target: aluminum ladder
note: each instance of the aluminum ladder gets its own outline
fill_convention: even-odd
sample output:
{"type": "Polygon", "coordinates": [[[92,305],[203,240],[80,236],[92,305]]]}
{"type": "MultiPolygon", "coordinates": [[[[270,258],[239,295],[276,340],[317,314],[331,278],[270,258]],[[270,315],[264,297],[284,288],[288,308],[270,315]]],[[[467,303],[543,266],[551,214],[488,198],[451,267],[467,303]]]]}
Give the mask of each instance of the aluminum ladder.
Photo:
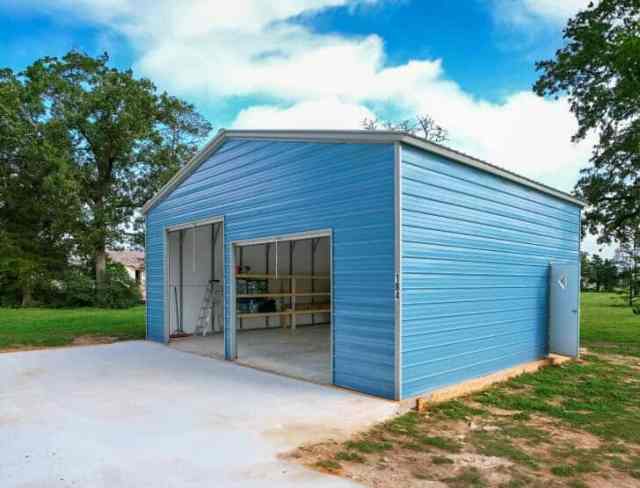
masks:
{"type": "Polygon", "coordinates": [[[209,331],[214,332],[215,322],[216,317],[213,315],[219,313],[221,305],[222,287],[219,280],[211,280],[208,284],[201,305],[194,334],[205,336],[209,331]]]}

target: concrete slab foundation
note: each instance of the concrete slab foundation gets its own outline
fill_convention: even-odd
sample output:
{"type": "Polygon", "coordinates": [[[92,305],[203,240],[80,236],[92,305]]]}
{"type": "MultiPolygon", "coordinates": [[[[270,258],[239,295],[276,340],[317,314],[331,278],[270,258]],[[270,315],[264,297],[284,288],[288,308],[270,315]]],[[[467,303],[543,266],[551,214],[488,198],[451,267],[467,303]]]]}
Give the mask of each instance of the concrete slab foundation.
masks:
{"type": "Polygon", "coordinates": [[[228,488],[352,488],[359,485],[351,481],[325,475],[284,461],[277,456],[304,443],[333,438],[339,440],[397,412],[396,403],[343,390],[309,383],[180,352],[160,344],[139,341],[116,344],[0,354],[0,486],[4,487],[191,488],[223,487],[228,488]]]}
{"type": "MultiPolygon", "coordinates": [[[[330,325],[301,326],[295,330],[279,328],[269,329],[237,330],[238,356],[237,362],[252,367],[322,384],[331,384],[330,325]]],[[[182,351],[209,357],[224,358],[224,344],[223,333],[208,336],[195,336],[174,340],[169,343],[170,347],[182,351]]]]}

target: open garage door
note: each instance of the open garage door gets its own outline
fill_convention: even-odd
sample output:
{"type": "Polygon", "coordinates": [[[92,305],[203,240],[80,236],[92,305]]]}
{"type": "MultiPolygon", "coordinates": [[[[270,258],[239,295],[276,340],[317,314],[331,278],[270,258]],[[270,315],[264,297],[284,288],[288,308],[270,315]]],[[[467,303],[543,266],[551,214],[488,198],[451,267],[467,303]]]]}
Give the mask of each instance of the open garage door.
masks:
{"type": "Polygon", "coordinates": [[[331,240],[329,235],[317,235],[312,237],[280,238],[274,240],[238,243],[234,245],[235,323],[233,331],[237,360],[244,364],[320,383],[332,383],[331,362],[332,327],[331,320],[331,240]]]}
{"type": "Polygon", "coordinates": [[[199,225],[190,225],[168,232],[167,237],[168,261],[168,272],[167,287],[169,334],[170,341],[183,350],[210,355],[224,356],[224,312],[223,281],[224,277],[223,260],[223,222],[215,222],[199,225]]]}

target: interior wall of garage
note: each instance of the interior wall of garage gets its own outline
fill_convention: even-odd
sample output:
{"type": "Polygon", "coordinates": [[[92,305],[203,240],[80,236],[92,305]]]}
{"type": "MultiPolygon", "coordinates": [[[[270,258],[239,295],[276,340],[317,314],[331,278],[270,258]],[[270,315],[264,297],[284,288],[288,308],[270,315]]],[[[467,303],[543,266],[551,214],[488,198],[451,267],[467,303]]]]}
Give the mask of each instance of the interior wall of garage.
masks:
{"type": "Polygon", "coordinates": [[[196,328],[199,312],[209,280],[213,279],[222,280],[224,276],[223,247],[223,236],[219,232],[215,251],[212,256],[212,224],[202,226],[190,227],[177,231],[169,232],[167,236],[168,252],[168,274],[167,278],[169,306],[169,324],[171,333],[178,329],[178,321],[180,297],[180,232],[183,236],[182,253],[182,310],[183,332],[192,334],[196,328]],[[212,275],[212,257],[216,260],[212,275]]]}
{"type": "MultiPolygon", "coordinates": [[[[276,243],[251,245],[236,248],[236,261],[237,265],[250,268],[249,273],[255,273],[276,274],[276,262],[278,267],[278,274],[287,274],[310,275],[312,271],[312,261],[315,274],[330,274],[330,258],[329,239],[324,237],[318,239],[315,255],[312,260],[312,239],[303,239],[292,241],[280,241],[276,243]],[[278,256],[276,261],[276,248],[278,256]]],[[[280,327],[280,318],[276,317],[270,318],[251,318],[237,319],[237,328],[243,330],[280,327]]],[[[330,292],[330,282],[327,280],[297,280],[297,292],[330,292]]],[[[314,323],[330,323],[330,314],[314,314],[314,316],[308,315],[299,315],[296,320],[298,325],[308,325],[314,323]]],[[[289,283],[285,280],[270,280],[270,292],[288,292],[289,283]]],[[[311,303],[311,297],[296,297],[297,303],[311,303]]]]}

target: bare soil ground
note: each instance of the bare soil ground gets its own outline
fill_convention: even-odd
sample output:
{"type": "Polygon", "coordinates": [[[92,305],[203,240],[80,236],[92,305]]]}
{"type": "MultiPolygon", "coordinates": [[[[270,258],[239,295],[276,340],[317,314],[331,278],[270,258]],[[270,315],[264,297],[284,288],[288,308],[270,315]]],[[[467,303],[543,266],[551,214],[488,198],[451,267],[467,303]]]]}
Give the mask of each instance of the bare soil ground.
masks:
{"type": "Polygon", "coordinates": [[[118,341],[118,337],[104,336],[80,336],[73,339],[70,344],[62,346],[19,346],[0,348],[0,353],[15,352],[36,350],[64,347],[84,346],[100,344],[110,344],[118,341]]]}
{"type": "Polygon", "coordinates": [[[379,425],[345,442],[331,440],[301,447],[287,454],[286,458],[318,470],[351,479],[370,487],[380,488],[393,487],[498,487],[503,488],[534,487],[613,488],[640,487],[640,358],[620,355],[587,354],[583,361],[547,368],[537,373],[527,374],[480,393],[434,406],[426,413],[411,412],[379,425]]]}

